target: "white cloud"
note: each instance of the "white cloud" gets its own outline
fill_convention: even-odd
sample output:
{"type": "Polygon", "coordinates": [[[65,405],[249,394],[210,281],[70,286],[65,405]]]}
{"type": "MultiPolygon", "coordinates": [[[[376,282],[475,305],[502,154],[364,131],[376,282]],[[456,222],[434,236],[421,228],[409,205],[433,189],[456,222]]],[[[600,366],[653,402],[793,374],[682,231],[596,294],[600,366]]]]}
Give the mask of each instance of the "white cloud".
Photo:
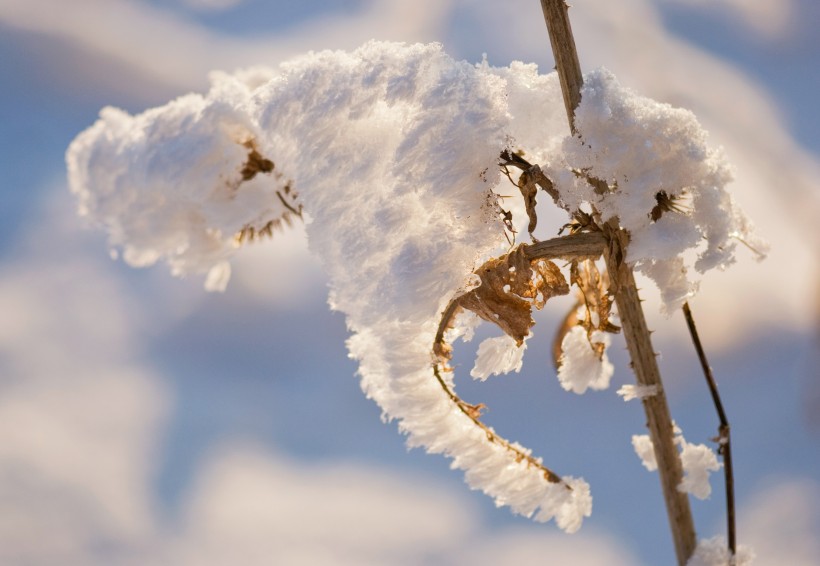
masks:
{"type": "Polygon", "coordinates": [[[145,536],[155,530],[153,500],[147,479],[151,477],[158,431],[168,407],[166,393],[151,371],[128,361],[133,355],[132,319],[124,292],[100,266],[107,260],[86,259],[78,250],[76,234],[67,233],[59,219],[50,218],[47,242],[39,229],[22,244],[20,259],[4,266],[0,275],[0,309],[4,320],[0,328],[0,468],[0,563],[46,562],[78,563],[90,547],[145,536]]]}
{"type": "Polygon", "coordinates": [[[259,447],[235,445],[216,450],[203,468],[188,505],[183,533],[170,547],[173,563],[196,564],[224,564],[238,561],[244,564],[297,563],[314,564],[413,563],[426,553],[435,554],[447,549],[476,527],[476,523],[456,494],[403,477],[360,466],[332,463],[322,466],[290,462],[259,447]]]}
{"type": "Polygon", "coordinates": [[[749,29],[767,39],[776,39],[784,36],[792,30],[795,23],[795,7],[794,0],[666,0],[681,4],[696,7],[701,9],[725,14],[728,18],[736,18],[743,22],[749,29]]]}
{"type": "Polygon", "coordinates": [[[771,480],[765,488],[738,510],[738,535],[740,542],[753,548],[757,556],[754,566],[810,566],[820,564],[820,485],[814,480],[780,478],[771,480]]]}
{"type": "Polygon", "coordinates": [[[629,551],[610,537],[592,532],[569,537],[544,528],[517,528],[493,531],[481,524],[479,512],[459,495],[432,483],[424,483],[406,476],[354,465],[334,464],[308,466],[289,461],[251,446],[235,446],[216,451],[202,473],[189,506],[185,530],[167,547],[172,564],[222,564],[239,561],[245,564],[414,564],[429,563],[491,565],[545,560],[557,564],[571,563],[580,566],[608,563],[614,566],[638,564],[629,551]]]}
{"type": "MultiPolygon", "coordinates": [[[[116,67],[104,69],[106,73],[113,73],[126,82],[134,82],[137,73],[160,86],[171,86],[183,93],[189,89],[204,90],[208,73],[215,69],[229,70],[259,64],[274,64],[304,51],[331,48],[353,49],[371,38],[411,41],[434,41],[452,1],[422,0],[411,4],[400,0],[370,0],[359,13],[314,18],[296,27],[277,32],[275,37],[250,39],[230,36],[205,27],[167,10],[133,0],[0,0],[0,22],[8,26],[65,40],[70,47],[86,50],[72,59],[72,68],[63,71],[72,74],[85,65],[90,54],[116,63],[116,67]]],[[[133,85],[142,89],[146,85],[133,85]]]]}
{"type": "Polygon", "coordinates": [[[181,0],[183,4],[195,10],[210,11],[219,11],[228,10],[236,7],[243,3],[244,0],[181,0]]]}
{"type": "Polygon", "coordinates": [[[299,223],[275,233],[272,238],[246,244],[233,260],[232,277],[229,286],[246,298],[282,310],[294,311],[325,302],[327,295],[327,278],[318,260],[309,252],[303,224],[299,223]]]}

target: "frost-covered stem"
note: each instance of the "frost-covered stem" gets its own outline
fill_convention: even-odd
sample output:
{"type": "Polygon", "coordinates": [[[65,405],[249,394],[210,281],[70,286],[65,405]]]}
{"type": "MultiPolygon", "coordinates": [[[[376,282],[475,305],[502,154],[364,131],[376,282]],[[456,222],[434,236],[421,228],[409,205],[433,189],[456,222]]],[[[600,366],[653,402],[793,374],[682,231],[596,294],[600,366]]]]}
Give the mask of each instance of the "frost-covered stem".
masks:
{"type": "Polygon", "coordinates": [[[705,354],[694,320],[689,304],[685,302],[682,308],[690,334],[703,370],[719,418],[718,453],[723,456],[727,511],[727,530],[728,548],[733,557],[736,553],[736,535],[733,466],[732,461],[730,427],[712,371],[705,354]]]}
{"type": "MultiPolygon", "coordinates": [[[[683,566],[693,554],[696,547],[695,529],[687,494],[678,490],[683,474],[680,458],[675,444],[672,420],[662,385],[660,374],[632,270],[624,262],[628,236],[613,220],[605,228],[609,245],[605,258],[632,365],[638,384],[644,386],[656,386],[658,393],[643,399],[649,430],[655,453],[678,563],[683,566]]],[[[568,6],[564,0],[540,0],[548,29],[571,130],[575,133],[574,113],[581,100],[580,93],[583,79],[568,16],[568,6]]]]}

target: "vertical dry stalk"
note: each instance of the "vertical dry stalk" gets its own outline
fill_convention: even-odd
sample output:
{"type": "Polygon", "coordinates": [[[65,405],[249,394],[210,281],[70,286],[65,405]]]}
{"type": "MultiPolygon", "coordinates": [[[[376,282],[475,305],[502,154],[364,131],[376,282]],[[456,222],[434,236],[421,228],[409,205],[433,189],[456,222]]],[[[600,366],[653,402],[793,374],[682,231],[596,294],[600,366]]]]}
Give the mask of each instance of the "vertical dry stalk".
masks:
{"type": "MultiPolygon", "coordinates": [[[[615,298],[634,372],[640,385],[657,386],[658,394],[643,399],[649,431],[654,447],[662,488],[675,547],[678,564],[684,566],[696,548],[696,536],[688,496],[678,490],[683,474],[679,453],[675,444],[673,426],[656,359],[632,270],[623,262],[629,236],[612,221],[604,228],[610,244],[604,256],[614,289],[615,298]]],[[[575,134],[574,113],[580,101],[580,92],[583,80],[568,16],[568,7],[564,0],[541,0],[542,7],[561,84],[571,130],[575,134]]]]}
{"type": "Polygon", "coordinates": [[[730,427],[711,368],[708,363],[704,349],[701,343],[689,303],[685,302],[682,308],[688,328],[714,403],[719,420],[718,439],[719,446],[718,453],[723,457],[727,511],[727,530],[728,548],[731,554],[735,556],[737,548],[735,518],[735,506],[733,468],[731,446],[731,432],[730,427]]]}

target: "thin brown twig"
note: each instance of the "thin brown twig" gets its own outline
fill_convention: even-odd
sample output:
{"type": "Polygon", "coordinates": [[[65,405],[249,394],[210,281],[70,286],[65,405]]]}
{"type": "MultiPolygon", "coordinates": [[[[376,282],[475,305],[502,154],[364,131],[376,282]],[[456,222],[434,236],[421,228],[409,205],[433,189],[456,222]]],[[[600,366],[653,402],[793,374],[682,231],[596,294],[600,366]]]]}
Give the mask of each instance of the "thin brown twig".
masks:
{"type": "Polygon", "coordinates": [[[732,461],[730,427],[712,370],[709,364],[696,327],[689,303],[685,302],[682,308],[694,347],[697,353],[700,362],[719,418],[718,453],[723,457],[727,511],[727,530],[728,548],[733,557],[736,553],[735,500],[734,495],[734,482],[732,461]]]}

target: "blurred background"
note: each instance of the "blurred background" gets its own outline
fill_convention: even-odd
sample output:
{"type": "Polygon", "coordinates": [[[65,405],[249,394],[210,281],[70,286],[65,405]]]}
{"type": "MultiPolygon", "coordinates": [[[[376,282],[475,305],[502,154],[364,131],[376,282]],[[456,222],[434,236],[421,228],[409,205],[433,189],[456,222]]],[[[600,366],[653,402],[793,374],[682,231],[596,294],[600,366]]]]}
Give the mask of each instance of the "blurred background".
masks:
{"type": "MultiPolygon", "coordinates": [[[[645,432],[643,412],[638,402],[625,403],[613,391],[632,380],[622,341],[613,343],[616,372],[611,390],[576,396],[560,390],[548,355],[551,335],[566,305],[550,303],[538,321],[522,372],[475,384],[467,376],[476,345],[457,350],[457,388],[467,400],[488,404],[487,420],[503,435],[526,444],[561,474],[583,476],[593,485],[593,514],[576,536],[514,516],[467,487],[445,458],[407,450],[393,423],[382,423],[377,406],[363,397],[345,347],[345,321],[326,307],[327,279],[308,254],[300,227],[240,252],[226,293],[207,294],[200,280],[174,280],[163,266],[137,271],[110,259],[104,234],[83,224],[66,187],[64,149],[109,104],[136,113],[191,91],[206,91],[208,71],[277,63],[307,50],[354,48],[370,39],[440,42],[453,57],[500,66],[515,60],[538,63],[544,73],[554,66],[539,4],[534,0],[299,0],[0,0],[0,564],[493,564],[656,565],[674,562],[658,478],[644,469],[630,447],[631,435],[645,432]]],[[[647,95],[694,111],[737,168],[735,196],[773,246],[763,264],[741,248],[738,264],[723,273],[708,274],[692,304],[733,428],[739,540],[757,550],[759,565],[820,565],[820,385],[818,253],[820,249],[820,113],[816,108],[820,74],[820,5],[814,0],[625,0],[614,2],[575,1],[570,13],[583,69],[606,66],[625,84],[647,95]]],[[[667,320],[658,313],[656,293],[648,283],[643,292],[674,417],[690,442],[710,443],[718,421],[679,313],[667,320]]],[[[721,473],[714,475],[712,499],[692,502],[700,537],[724,534],[724,492],[721,473]]]]}

